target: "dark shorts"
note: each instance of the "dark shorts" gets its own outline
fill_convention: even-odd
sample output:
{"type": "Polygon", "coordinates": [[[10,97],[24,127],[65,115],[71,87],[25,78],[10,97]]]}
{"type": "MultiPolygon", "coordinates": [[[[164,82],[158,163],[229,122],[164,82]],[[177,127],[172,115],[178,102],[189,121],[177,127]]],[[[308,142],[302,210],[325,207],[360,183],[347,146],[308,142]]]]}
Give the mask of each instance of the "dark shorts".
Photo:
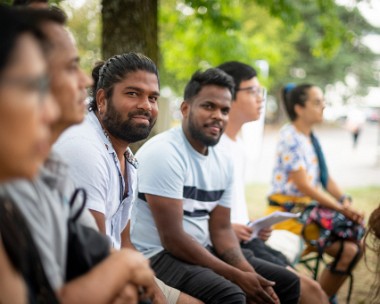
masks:
{"type": "MultiPolygon", "coordinates": [[[[151,266],[155,272],[157,277],[168,285],[188,294],[206,303],[214,304],[227,303],[246,303],[245,293],[236,285],[208,268],[190,264],[177,259],[167,251],[165,250],[150,258],[151,266]]],[[[298,303],[300,290],[298,277],[293,273],[284,268],[265,261],[255,257],[250,250],[243,249],[244,256],[260,275],[269,280],[276,282],[274,289],[279,297],[282,304],[291,303],[298,303]]]]}

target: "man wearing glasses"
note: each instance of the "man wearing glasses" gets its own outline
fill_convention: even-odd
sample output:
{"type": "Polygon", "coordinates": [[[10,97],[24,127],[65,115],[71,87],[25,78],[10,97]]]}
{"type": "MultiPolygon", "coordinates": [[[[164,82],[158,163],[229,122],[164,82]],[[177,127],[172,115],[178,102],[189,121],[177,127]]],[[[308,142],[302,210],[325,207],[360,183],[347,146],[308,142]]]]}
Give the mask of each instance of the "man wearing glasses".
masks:
{"type": "MultiPolygon", "coordinates": [[[[250,239],[253,231],[247,224],[250,220],[247,208],[247,203],[245,197],[245,184],[244,179],[246,164],[246,157],[244,151],[244,144],[242,139],[239,135],[241,129],[244,124],[259,119],[263,108],[263,104],[266,98],[266,89],[260,86],[256,71],[249,65],[236,61],[232,61],[221,64],[218,68],[230,75],[234,79],[235,85],[235,89],[234,102],[232,103],[229,115],[229,121],[218,145],[228,152],[228,155],[232,155],[231,160],[233,164],[234,170],[233,202],[231,206],[231,217],[232,227],[243,249],[247,249],[253,252],[256,257],[284,267],[291,271],[290,264],[282,253],[271,248],[265,244],[271,233],[271,227],[261,229],[258,233],[258,238],[250,239]]],[[[327,303],[327,298],[320,285],[310,278],[305,275],[296,274],[299,276],[301,290],[300,303],[327,303]]]]}

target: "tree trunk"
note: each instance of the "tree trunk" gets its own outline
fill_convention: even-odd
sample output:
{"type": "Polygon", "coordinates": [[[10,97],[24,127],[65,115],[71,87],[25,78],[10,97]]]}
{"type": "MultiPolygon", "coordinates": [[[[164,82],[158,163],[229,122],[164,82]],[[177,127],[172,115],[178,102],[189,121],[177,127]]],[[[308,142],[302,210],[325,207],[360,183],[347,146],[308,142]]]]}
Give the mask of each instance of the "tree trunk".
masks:
{"type": "Polygon", "coordinates": [[[137,52],[141,52],[153,60],[157,65],[158,61],[158,0],[102,0],[102,50],[103,58],[106,59],[114,55],[132,51],[137,52]]]}
{"type": "MultiPolygon", "coordinates": [[[[115,55],[130,52],[139,52],[149,57],[158,65],[159,52],[158,43],[158,0],[102,0],[102,55],[105,60],[115,55]]],[[[129,146],[134,153],[145,141],[140,141],[129,146]]],[[[150,137],[158,133],[163,130],[157,130],[158,123],[151,133],[150,137]]]]}

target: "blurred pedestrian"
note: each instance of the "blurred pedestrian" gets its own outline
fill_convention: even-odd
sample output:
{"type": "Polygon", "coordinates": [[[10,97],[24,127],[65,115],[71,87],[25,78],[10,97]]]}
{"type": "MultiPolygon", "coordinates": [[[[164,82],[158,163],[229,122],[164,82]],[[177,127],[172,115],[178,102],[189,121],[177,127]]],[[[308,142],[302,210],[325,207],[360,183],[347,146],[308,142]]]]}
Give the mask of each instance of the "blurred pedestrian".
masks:
{"type": "Polygon", "coordinates": [[[346,127],[350,132],[352,136],[353,144],[353,145],[354,150],[357,146],[359,137],[361,133],[364,126],[365,120],[365,114],[360,110],[356,108],[350,110],[348,114],[346,123],[346,127]]]}

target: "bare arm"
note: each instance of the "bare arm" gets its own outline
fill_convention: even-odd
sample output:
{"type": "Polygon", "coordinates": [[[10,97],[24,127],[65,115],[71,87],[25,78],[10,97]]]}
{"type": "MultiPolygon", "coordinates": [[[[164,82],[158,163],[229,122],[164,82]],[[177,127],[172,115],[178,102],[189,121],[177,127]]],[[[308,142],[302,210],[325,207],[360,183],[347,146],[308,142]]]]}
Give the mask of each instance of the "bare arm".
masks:
{"type": "MultiPolygon", "coordinates": [[[[343,214],[347,217],[355,221],[361,221],[363,216],[362,214],[351,207],[340,204],[337,199],[313,186],[308,180],[307,175],[305,170],[300,170],[296,171],[292,171],[289,175],[289,178],[294,182],[299,191],[317,201],[323,206],[337,211],[343,214]]],[[[332,195],[336,194],[339,189],[334,187],[335,182],[331,182],[329,179],[329,186],[333,191],[332,195]]]]}
{"type": "Polygon", "coordinates": [[[183,217],[182,200],[174,199],[153,195],[146,194],[147,201],[150,207],[164,248],[180,259],[190,263],[210,268],[227,278],[232,279],[232,274],[236,274],[236,269],[217,258],[209,252],[188,234],[183,229],[182,221],[183,217]]]}
{"type": "Polygon", "coordinates": [[[120,296],[128,285],[136,286],[142,286],[146,290],[148,295],[151,295],[154,282],[154,275],[152,270],[150,269],[148,261],[138,252],[128,249],[123,249],[119,251],[115,251],[106,259],[96,266],[86,274],[65,284],[59,291],[58,295],[61,303],[69,303],[73,304],[78,303],[110,303],[120,296]]]}
{"type": "Polygon", "coordinates": [[[130,220],[129,220],[124,230],[122,231],[121,236],[121,247],[124,248],[128,248],[136,250],[132,243],[130,239],[130,220]]]}
{"type": "Polygon", "coordinates": [[[0,234],[0,303],[4,303],[27,304],[27,291],[25,283],[23,279],[20,274],[16,272],[12,266],[4,249],[0,234]]]}
{"type": "MultiPolygon", "coordinates": [[[[223,237],[228,240],[223,244],[217,244],[218,250],[227,262],[221,260],[210,253],[188,234],[184,231],[182,223],[183,217],[182,200],[174,199],[153,195],[146,194],[146,198],[149,205],[158,230],[163,247],[176,257],[184,261],[194,264],[209,268],[240,286],[244,291],[248,292],[250,298],[255,298],[260,303],[276,303],[271,297],[261,286],[267,284],[272,286],[272,283],[257,275],[241,253],[240,247],[229,223],[229,214],[226,220],[228,223],[228,236],[223,237]],[[237,265],[246,270],[242,271],[237,265]]],[[[220,235],[215,238],[219,239],[220,235]]]]}
{"type": "Polygon", "coordinates": [[[103,213],[96,211],[90,209],[91,214],[92,214],[99,229],[99,232],[103,233],[101,234],[106,234],[105,219],[105,217],[103,213]]]}
{"type": "Polygon", "coordinates": [[[254,271],[253,267],[247,262],[241,251],[239,243],[230,223],[230,209],[225,207],[217,206],[212,212],[210,216],[209,227],[211,240],[214,247],[218,255],[223,260],[227,263],[236,267],[244,271],[254,271]]]}

